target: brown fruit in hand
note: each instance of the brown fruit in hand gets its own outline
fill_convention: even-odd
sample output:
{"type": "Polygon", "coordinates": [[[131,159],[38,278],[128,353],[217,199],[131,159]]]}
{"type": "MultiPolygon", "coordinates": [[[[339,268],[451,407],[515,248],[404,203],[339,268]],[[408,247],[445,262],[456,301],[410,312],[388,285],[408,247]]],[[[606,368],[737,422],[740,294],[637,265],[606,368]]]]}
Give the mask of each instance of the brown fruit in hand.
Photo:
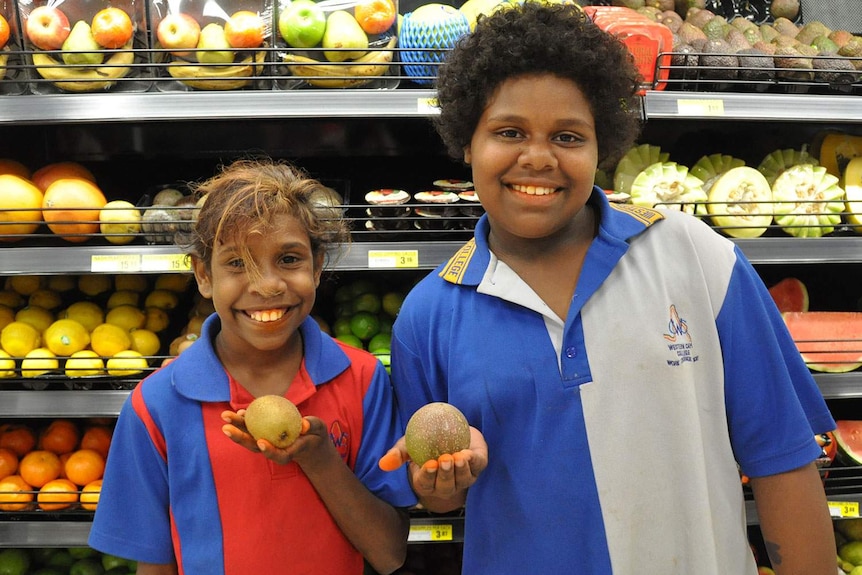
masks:
{"type": "Polygon", "coordinates": [[[435,459],[444,454],[452,454],[470,447],[470,435],[469,424],[462,412],[450,404],[443,402],[433,402],[422,407],[415,412],[408,421],[405,432],[406,449],[412,460],[420,466],[429,460],[435,459]]]}
{"type": "Polygon", "coordinates": [[[263,395],[253,400],[246,409],[245,418],[246,427],[255,440],[265,439],[278,448],[286,448],[294,442],[300,434],[302,423],[302,417],[299,411],[293,403],[282,396],[274,395],[263,395]]]}

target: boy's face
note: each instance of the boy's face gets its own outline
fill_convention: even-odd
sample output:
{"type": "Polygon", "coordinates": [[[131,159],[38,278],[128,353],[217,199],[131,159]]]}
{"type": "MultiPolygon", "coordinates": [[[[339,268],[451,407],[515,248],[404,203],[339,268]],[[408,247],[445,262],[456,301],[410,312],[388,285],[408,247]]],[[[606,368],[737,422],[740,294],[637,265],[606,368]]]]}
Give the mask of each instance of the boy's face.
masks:
{"type": "Polygon", "coordinates": [[[548,238],[573,225],[574,217],[584,206],[592,191],[598,156],[594,119],[588,101],[575,83],[551,74],[518,76],[503,82],[492,96],[477,124],[470,144],[465,149],[465,161],[471,165],[475,189],[488,215],[494,235],[518,240],[548,238]]]}
{"type": "Polygon", "coordinates": [[[220,344],[237,353],[280,350],[299,336],[298,327],[311,312],[320,278],[322,261],[315,261],[308,235],[298,220],[292,216],[282,215],[275,218],[271,227],[263,234],[239,234],[214,247],[210,270],[201,260],[193,259],[193,267],[199,290],[204,297],[211,298],[221,320],[220,344]],[[249,274],[243,256],[246,247],[259,271],[259,279],[249,274]]]}

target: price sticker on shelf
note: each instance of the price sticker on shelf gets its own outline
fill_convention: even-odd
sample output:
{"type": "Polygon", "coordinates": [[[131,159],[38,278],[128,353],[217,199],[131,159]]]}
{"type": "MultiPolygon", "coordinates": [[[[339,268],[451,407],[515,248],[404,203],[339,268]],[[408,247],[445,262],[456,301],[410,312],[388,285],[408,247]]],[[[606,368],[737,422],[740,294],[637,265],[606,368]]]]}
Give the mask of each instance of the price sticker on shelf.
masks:
{"type": "Polygon", "coordinates": [[[184,272],[191,271],[190,259],[184,254],[147,254],[142,256],[142,260],[141,271],[148,272],[184,272]]]}
{"type": "Polygon", "coordinates": [[[385,251],[371,250],[368,253],[368,268],[418,268],[419,260],[418,250],[385,251]]]}
{"type": "Polygon", "coordinates": [[[91,255],[90,266],[90,272],[111,273],[122,273],[137,272],[141,270],[141,256],[138,254],[124,254],[120,255],[91,255]]]}
{"type": "Polygon", "coordinates": [[[677,101],[678,114],[686,116],[723,116],[725,112],[724,109],[724,101],[720,99],[681,99],[677,101]]]}
{"type": "Polygon", "coordinates": [[[433,524],[431,525],[411,525],[408,540],[412,542],[429,542],[452,541],[453,537],[453,526],[450,524],[433,524]]]}
{"type": "Polygon", "coordinates": [[[859,502],[828,501],[828,506],[830,511],[830,515],[835,518],[855,518],[859,517],[859,502]]]}

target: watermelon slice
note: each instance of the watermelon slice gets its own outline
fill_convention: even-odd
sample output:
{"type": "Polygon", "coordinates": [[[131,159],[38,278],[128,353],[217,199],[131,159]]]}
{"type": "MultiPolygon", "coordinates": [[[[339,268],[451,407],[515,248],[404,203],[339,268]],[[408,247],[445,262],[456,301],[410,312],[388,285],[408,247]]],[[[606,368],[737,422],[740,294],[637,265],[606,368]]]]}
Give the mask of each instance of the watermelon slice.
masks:
{"type": "Polygon", "coordinates": [[[809,297],[806,285],[801,280],[791,277],[783,279],[769,288],[769,292],[776,304],[780,312],[807,312],[809,308],[809,297]]]}
{"type": "Polygon", "coordinates": [[[840,462],[850,465],[862,465],[862,421],[856,420],[838,420],[836,423],[836,429],[833,434],[837,444],[838,458],[840,462]]]}
{"type": "Polygon", "coordinates": [[[819,372],[840,373],[852,371],[862,366],[862,312],[847,312],[809,311],[807,312],[787,312],[782,315],[793,339],[809,369],[819,372]]]}

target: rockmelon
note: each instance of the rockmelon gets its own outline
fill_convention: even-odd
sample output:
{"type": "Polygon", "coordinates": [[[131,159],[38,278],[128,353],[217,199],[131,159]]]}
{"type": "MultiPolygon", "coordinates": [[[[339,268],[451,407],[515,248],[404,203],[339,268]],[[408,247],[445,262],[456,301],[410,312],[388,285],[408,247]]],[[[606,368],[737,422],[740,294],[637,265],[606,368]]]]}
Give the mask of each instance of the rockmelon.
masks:
{"type": "Polygon", "coordinates": [[[719,176],[709,191],[707,209],[713,224],[723,233],[729,236],[739,238],[755,238],[763,235],[771,224],[773,219],[773,196],[771,186],[761,172],[753,168],[745,166],[738,166],[729,169],[719,176]]]}
{"type": "Polygon", "coordinates": [[[836,225],[840,224],[845,207],[845,191],[838,184],[838,178],[828,173],[825,168],[811,164],[800,164],[786,169],[776,179],[772,187],[775,223],[781,227],[784,232],[796,237],[819,237],[831,233],[836,225]]]}
{"type": "Polygon", "coordinates": [[[632,183],[638,175],[641,172],[649,166],[658,162],[665,162],[669,160],[669,154],[661,151],[661,147],[654,145],[645,143],[633,147],[621,158],[616,167],[614,172],[613,181],[614,191],[621,193],[630,193],[632,183]]]}
{"type": "Polygon", "coordinates": [[[691,167],[690,173],[704,182],[703,189],[708,193],[716,181],[725,173],[731,169],[738,167],[745,166],[744,160],[727,154],[714,153],[716,154],[704,155],[691,167]]]}
{"type": "Polygon", "coordinates": [[[843,373],[855,370],[862,366],[862,312],[809,311],[807,312],[787,312],[782,315],[790,333],[805,363],[812,371],[832,373],[843,373]]]}
{"type": "Polygon", "coordinates": [[[703,189],[703,182],[698,178],[690,174],[688,168],[675,162],[658,162],[649,166],[637,175],[631,186],[631,203],[636,205],[659,209],[670,209],[695,214],[706,201],[707,196],[703,189]]]}
{"type": "Polygon", "coordinates": [[[798,150],[790,148],[775,150],[765,156],[757,168],[766,178],[770,185],[774,185],[775,181],[779,175],[789,168],[797,165],[804,164],[819,165],[818,159],[809,153],[806,146],[803,146],[798,150]]]}

